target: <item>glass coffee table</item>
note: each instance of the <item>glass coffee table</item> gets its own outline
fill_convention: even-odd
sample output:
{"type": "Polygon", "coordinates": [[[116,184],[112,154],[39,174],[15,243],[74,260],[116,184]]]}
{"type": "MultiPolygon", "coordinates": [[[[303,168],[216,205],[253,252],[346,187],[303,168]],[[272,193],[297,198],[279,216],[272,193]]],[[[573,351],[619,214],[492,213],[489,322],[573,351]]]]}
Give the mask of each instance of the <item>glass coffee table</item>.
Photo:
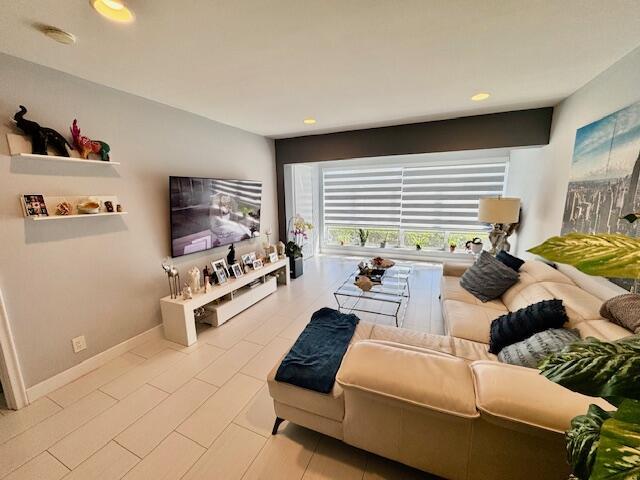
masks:
{"type": "Polygon", "coordinates": [[[359,269],[352,273],[338,288],[334,293],[339,311],[346,311],[351,312],[355,311],[391,317],[395,318],[395,323],[397,327],[402,324],[410,295],[410,287],[409,280],[412,270],[411,266],[401,266],[395,265],[385,271],[380,283],[375,283],[370,291],[364,291],[354,284],[356,277],[360,275],[359,269]]]}

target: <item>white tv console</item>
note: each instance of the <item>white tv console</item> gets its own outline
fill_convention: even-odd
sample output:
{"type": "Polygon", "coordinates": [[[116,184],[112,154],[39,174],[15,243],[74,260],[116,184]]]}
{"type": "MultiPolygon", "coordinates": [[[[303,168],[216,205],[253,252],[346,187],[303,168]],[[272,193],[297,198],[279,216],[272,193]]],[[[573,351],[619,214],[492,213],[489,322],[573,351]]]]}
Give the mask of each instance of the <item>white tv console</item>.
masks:
{"type": "Polygon", "coordinates": [[[288,285],[290,281],[290,270],[288,257],[273,263],[267,263],[261,268],[257,270],[252,270],[239,278],[230,278],[226,283],[210,287],[207,292],[194,293],[192,299],[184,300],[180,297],[176,299],[166,296],[160,300],[165,337],[169,340],[182,345],[189,346],[195,343],[197,339],[194,310],[198,308],[219,300],[216,304],[212,305],[213,317],[212,325],[219,326],[242,311],[274,292],[277,288],[277,279],[267,275],[280,271],[285,274],[278,277],[278,281],[288,285]],[[252,288],[247,286],[258,278],[263,282],[259,285],[252,288]]]}

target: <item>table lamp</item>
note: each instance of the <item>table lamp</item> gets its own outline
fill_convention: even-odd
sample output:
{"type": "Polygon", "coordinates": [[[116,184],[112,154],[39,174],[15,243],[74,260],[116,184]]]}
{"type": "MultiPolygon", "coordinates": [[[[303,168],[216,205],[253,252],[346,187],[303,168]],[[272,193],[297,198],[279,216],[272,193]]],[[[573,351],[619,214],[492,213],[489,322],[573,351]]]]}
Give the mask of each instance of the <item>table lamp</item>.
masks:
{"type": "Polygon", "coordinates": [[[509,251],[510,245],[507,240],[508,236],[513,232],[512,224],[516,224],[519,220],[520,208],[521,202],[519,198],[499,197],[493,197],[489,198],[480,198],[479,205],[478,220],[481,222],[491,223],[494,227],[488,236],[492,246],[490,253],[495,254],[502,250],[509,251]]]}

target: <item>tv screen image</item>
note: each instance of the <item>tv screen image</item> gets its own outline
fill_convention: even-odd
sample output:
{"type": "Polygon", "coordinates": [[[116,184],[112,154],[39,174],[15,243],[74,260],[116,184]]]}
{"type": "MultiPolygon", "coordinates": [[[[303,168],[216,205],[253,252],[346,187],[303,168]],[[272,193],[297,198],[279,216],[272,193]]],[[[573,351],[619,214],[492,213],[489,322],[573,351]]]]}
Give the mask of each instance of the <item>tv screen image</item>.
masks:
{"type": "Polygon", "coordinates": [[[172,256],[177,257],[226,245],[259,236],[262,186],[261,182],[246,180],[232,180],[190,177],[172,177],[170,179],[170,201],[172,256]]]}

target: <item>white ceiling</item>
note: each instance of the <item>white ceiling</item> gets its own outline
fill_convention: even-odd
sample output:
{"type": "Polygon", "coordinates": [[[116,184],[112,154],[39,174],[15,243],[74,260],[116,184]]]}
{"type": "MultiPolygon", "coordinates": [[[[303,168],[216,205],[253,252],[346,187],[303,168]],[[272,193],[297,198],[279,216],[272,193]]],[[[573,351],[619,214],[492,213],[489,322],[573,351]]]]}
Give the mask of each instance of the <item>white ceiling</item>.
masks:
{"type": "Polygon", "coordinates": [[[108,22],[93,12],[88,0],[0,0],[0,51],[266,136],[280,137],[556,104],[640,44],[640,0],[128,0],[137,17],[133,25],[119,25],[108,22]],[[71,48],[53,42],[31,27],[35,22],[54,25],[76,34],[79,42],[71,48]],[[492,99],[478,104],[468,99],[476,91],[491,91],[492,99]],[[317,117],[318,123],[310,128],[301,123],[307,116],[317,117]]]}

